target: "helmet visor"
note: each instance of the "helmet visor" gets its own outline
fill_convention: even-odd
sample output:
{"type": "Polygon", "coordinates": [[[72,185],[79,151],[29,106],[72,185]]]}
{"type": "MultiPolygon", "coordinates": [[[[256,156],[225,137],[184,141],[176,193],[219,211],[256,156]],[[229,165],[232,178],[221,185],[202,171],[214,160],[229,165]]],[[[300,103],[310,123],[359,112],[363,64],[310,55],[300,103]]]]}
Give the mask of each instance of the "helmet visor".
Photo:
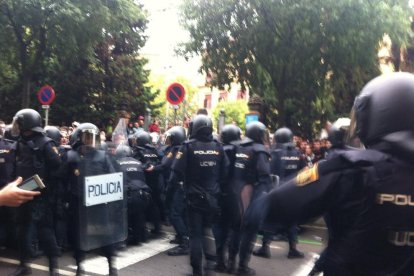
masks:
{"type": "Polygon", "coordinates": [[[99,144],[100,139],[98,133],[93,129],[84,129],[86,130],[82,130],[81,137],[80,136],[81,144],[83,145],[95,148],[99,147],[100,142],[99,144]]]}
{"type": "Polygon", "coordinates": [[[351,111],[350,117],[351,119],[348,131],[348,133],[346,136],[345,144],[351,147],[358,148],[362,148],[364,147],[359,138],[357,132],[357,123],[355,107],[353,107],[351,111]]]}

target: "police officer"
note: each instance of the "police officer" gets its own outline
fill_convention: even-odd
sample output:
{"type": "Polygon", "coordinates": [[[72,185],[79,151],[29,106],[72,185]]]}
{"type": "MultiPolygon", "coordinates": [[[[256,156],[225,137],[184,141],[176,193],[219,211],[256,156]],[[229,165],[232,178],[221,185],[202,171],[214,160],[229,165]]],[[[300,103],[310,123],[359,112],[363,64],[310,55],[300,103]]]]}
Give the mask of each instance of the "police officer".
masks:
{"type": "MultiPolygon", "coordinates": [[[[4,137],[4,130],[6,126],[3,121],[0,121],[0,189],[1,189],[14,179],[14,171],[15,149],[16,142],[5,138],[4,137]]],[[[0,225],[0,245],[12,246],[15,240],[15,222],[13,221],[13,217],[14,209],[5,206],[0,208],[0,221],[2,222],[0,225]]]]}
{"type": "MultiPolygon", "coordinates": [[[[295,147],[293,141],[293,132],[288,128],[284,127],[279,129],[274,133],[275,149],[271,151],[271,173],[279,177],[279,180],[282,185],[288,179],[307,165],[301,158],[301,154],[295,147]]],[[[287,236],[289,244],[289,251],[287,257],[290,258],[303,258],[304,254],[297,249],[297,228],[295,224],[287,230],[287,236]]],[[[252,253],[255,255],[261,257],[270,258],[271,256],[270,252],[271,232],[265,231],[263,236],[262,247],[252,253]]]]}
{"type": "MultiPolygon", "coordinates": [[[[238,209],[239,211],[238,197],[231,185],[231,180],[233,176],[234,166],[236,155],[236,143],[241,140],[241,132],[240,128],[232,124],[223,126],[220,135],[221,142],[223,143],[223,148],[226,156],[229,162],[229,170],[221,188],[220,201],[221,213],[218,222],[213,230],[215,235],[217,261],[215,269],[216,272],[225,272],[227,271],[225,255],[227,247],[227,241],[232,233],[238,233],[240,226],[238,222],[239,214],[238,209]]],[[[235,239],[239,244],[239,239],[235,239]]]]}
{"type": "MultiPolygon", "coordinates": [[[[77,267],[77,275],[82,275],[85,273],[82,264],[86,256],[86,252],[81,249],[81,236],[80,238],[81,227],[86,227],[86,225],[81,225],[81,212],[83,197],[83,181],[84,177],[111,173],[115,172],[113,162],[105,152],[101,150],[97,150],[99,147],[99,130],[94,124],[88,123],[81,123],[72,134],[71,139],[71,143],[72,149],[67,152],[62,158],[62,165],[61,172],[64,185],[69,188],[68,192],[69,198],[69,219],[71,227],[70,235],[72,245],[74,248],[74,255],[77,267]]],[[[117,270],[114,263],[115,250],[113,245],[102,246],[101,250],[108,261],[110,275],[117,275],[117,270]]]]}
{"type": "Polygon", "coordinates": [[[194,118],[192,126],[191,139],[185,142],[176,155],[172,168],[173,171],[170,183],[173,185],[184,185],[187,201],[188,225],[190,237],[190,260],[193,271],[193,275],[203,275],[202,259],[202,255],[208,253],[207,242],[203,242],[205,228],[210,228],[215,216],[219,213],[218,199],[220,192],[220,182],[224,180],[224,175],[227,165],[227,161],[220,143],[214,140],[212,134],[213,129],[211,119],[205,115],[198,115],[194,118]]]}
{"type": "Polygon", "coordinates": [[[151,141],[151,137],[149,133],[145,131],[140,131],[135,135],[136,139],[136,146],[134,149],[134,153],[133,157],[141,162],[143,165],[145,172],[146,183],[147,183],[151,190],[151,205],[149,209],[150,213],[151,220],[154,227],[151,231],[154,235],[161,235],[161,219],[163,215],[163,209],[164,209],[162,200],[163,184],[161,175],[159,171],[152,169],[161,163],[161,159],[160,154],[156,148],[152,145],[151,141]]]}
{"type": "Polygon", "coordinates": [[[128,209],[128,224],[131,229],[130,235],[127,242],[130,244],[136,245],[147,240],[147,236],[145,224],[146,224],[146,212],[151,200],[151,196],[150,194],[151,190],[146,183],[144,170],[141,162],[131,157],[132,151],[129,146],[120,144],[116,150],[116,158],[120,171],[123,172],[124,178],[124,193],[126,193],[128,209]]]}
{"type": "MultiPolygon", "coordinates": [[[[54,227],[58,246],[63,249],[67,249],[69,246],[67,238],[68,237],[67,228],[67,219],[68,221],[67,212],[68,204],[66,201],[66,189],[63,185],[58,171],[52,171],[51,174],[50,181],[53,182],[52,201],[53,210],[54,218],[54,227]]],[[[60,131],[57,127],[53,126],[45,126],[44,129],[47,137],[52,138],[54,145],[58,150],[60,158],[70,149],[70,147],[61,145],[62,136],[60,131]]]]}
{"type": "MultiPolygon", "coordinates": [[[[242,224],[243,217],[250,206],[256,199],[271,188],[270,165],[270,155],[264,144],[269,144],[269,138],[267,130],[264,124],[260,122],[251,122],[246,127],[245,138],[238,144],[234,166],[234,173],[231,185],[235,191],[239,198],[240,213],[239,214],[239,225],[241,230],[240,234],[240,249],[236,241],[232,241],[229,250],[229,255],[228,272],[235,273],[236,257],[239,248],[239,266],[237,272],[238,275],[255,275],[255,271],[248,266],[254,244],[256,233],[258,232],[260,224],[246,226],[242,224]]],[[[232,239],[238,238],[237,233],[232,239]]]]}
{"type": "Polygon", "coordinates": [[[50,171],[57,170],[60,165],[60,160],[57,149],[52,140],[44,135],[44,131],[41,125],[42,121],[40,114],[36,111],[32,109],[24,109],[17,112],[13,118],[12,131],[15,136],[19,136],[16,147],[16,174],[26,179],[36,174],[42,178],[47,188],[41,193],[43,194],[32,201],[19,207],[18,214],[18,221],[19,229],[18,233],[20,256],[20,267],[11,275],[21,275],[30,274],[31,270],[27,263],[29,258],[30,246],[30,229],[33,225],[37,231],[39,240],[43,246],[49,261],[49,269],[50,275],[57,275],[57,259],[59,252],[53,227],[53,215],[51,206],[52,188],[53,182],[50,177],[50,171]]]}
{"type": "Polygon", "coordinates": [[[180,126],[174,126],[165,133],[165,142],[167,146],[164,156],[161,163],[162,168],[165,181],[166,181],[166,205],[169,210],[170,221],[176,233],[176,237],[174,242],[178,244],[179,246],[168,251],[168,255],[172,256],[187,255],[189,254],[189,244],[188,229],[186,219],[186,213],[185,194],[183,185],[169,182],[169,178],[173,161],[182,144],[186,138],[186,133],[184,128],[180,126]]]}
{"type": "Polygon", "coordinates": [[[414,124],[413,108],[414,102],[414,75],[407,73],[394,73],[375,78],[364,87],[354,103],[350,132],[353,139],[356,134],[367,149],[346,151],[301,173],[290,182],[275,190],[260,200],[248,217],[249,223],[257,223],[257,215],[261,213],[260,209],[267,207],[268,212],[266,218],[272,221],[294,224],[325,213],[331,218],[330,229],[334,237],[328,244],[323,269],[324,275],[412,275],[414,271],[414,248],[412,242],[414,230],[413,186],[414,172],[413,160],[414,124]]]}

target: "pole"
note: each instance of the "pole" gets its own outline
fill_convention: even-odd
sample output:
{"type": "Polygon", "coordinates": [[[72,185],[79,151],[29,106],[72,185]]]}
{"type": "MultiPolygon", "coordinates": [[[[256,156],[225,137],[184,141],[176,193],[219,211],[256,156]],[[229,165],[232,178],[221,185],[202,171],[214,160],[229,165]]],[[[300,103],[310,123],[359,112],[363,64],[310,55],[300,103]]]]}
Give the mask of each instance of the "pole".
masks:
{"type": "Polygon", "coordinates": [[[179,109],[179,105],[173,105],[174,113],[174,126],[178,125],[177,124],[177,110],[179,109]]]}
{"type": "Polygon", "coordinates": [[[42,105],[42,108],[45,109],[45,126],[48,126],[49,114],[49,107],[51,106],[47,105],[42,105]]]}

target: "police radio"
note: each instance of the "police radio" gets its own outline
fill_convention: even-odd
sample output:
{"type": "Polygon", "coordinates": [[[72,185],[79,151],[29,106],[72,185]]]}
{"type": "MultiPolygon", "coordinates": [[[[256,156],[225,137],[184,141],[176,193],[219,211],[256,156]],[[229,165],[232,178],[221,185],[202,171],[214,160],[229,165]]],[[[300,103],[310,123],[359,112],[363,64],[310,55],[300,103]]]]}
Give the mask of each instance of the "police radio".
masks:
{"type": "Polygon", "coordinates": [[[18,188],[25,190],[30,191],[40,190],[45,188],[45,186],[40,177],[36,174],[31,177],[27,179],[18,186],[18,188]]]}

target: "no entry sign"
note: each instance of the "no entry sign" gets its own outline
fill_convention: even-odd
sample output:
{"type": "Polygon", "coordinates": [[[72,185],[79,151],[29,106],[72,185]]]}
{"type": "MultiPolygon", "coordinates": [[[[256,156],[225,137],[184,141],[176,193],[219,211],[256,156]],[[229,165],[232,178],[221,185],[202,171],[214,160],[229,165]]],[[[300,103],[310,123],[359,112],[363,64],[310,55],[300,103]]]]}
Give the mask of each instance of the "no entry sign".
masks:
{"type": "Polygon", "coordinates": [[[54,89],[50,86],[48,85],[44,85],[46,86],[41,87],[38,92],[37,94],[39,102],[43,105],[49,105],[54,101],[55,97],[55,93],[54,89]]]}
{"type": "Polygon", "coordinates": [[[177,83],[172,83],[167,89],[166,93],[166,97],[168,102],[173,105],[177,105],[183,101],[185,96],[185,90],[183,86],[181,84],[177,83]]]}

